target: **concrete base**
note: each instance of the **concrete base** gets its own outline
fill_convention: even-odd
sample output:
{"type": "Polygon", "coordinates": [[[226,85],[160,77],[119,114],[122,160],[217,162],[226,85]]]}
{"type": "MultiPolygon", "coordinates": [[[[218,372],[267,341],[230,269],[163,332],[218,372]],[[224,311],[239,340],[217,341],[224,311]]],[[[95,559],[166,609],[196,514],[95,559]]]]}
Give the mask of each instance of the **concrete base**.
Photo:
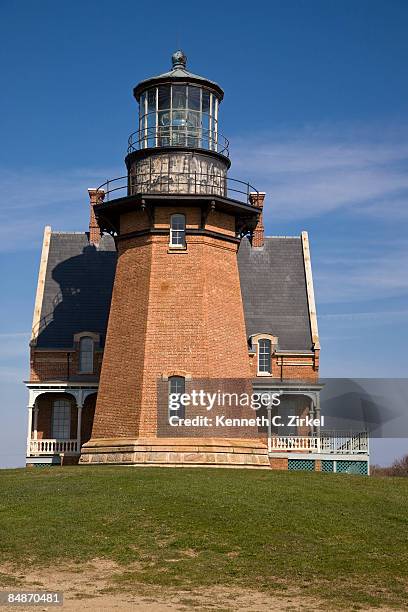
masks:
{"type": "Polygon", "coordinates": [[[83,445],[80,460],[80,465],[111,464],[134,465],[179,466],[237,467],[270,469],[269,461],[266,444],[260,440],[222,439],[165,438],[161,439],[117,439],[93,439],[83,445]]]}

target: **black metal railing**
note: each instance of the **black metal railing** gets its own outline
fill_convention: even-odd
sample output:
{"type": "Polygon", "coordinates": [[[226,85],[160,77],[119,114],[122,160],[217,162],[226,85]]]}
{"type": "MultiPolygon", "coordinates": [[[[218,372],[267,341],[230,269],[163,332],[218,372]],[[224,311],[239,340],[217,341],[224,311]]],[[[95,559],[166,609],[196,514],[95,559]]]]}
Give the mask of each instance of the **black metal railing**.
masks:
{"type": "Polygon", "coordinates": [[[99,201],[106,202],[133,195],[153,194],[210,195],[226,197],[247,203],[251,203],[250,195],[260,193],[250,183],[218,174],[194,172],[178,172],[170,170],[166,171],[138,173],[134,175],[118,177],[107,181],[98,187],[99,201]]]}
{"type": "Polygon", "coordinates": [[[206,149],[223,155],[229,157],[229,142],[223,135],[207,129],[188,127],[177,125],[169,125],[167,126],[151,127],[142,129],[134,132],[128,137],[128,153],[145,148],[176,147],[206,149]]]}

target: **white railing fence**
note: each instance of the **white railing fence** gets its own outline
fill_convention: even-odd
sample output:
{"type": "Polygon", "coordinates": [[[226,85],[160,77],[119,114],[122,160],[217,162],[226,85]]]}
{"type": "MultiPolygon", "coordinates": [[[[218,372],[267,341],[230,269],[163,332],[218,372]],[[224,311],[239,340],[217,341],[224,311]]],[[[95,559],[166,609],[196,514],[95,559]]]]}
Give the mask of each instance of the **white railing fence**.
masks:
{"type": "Polygon", "coordinates": [[[269,451],[305,451],[319,453],[350,454],[369,453],[369,440],[367,432],[328,432],[323,435],[299,436],[276,436],[272,435],[269,439],[269,451]]]}
{"type": "Polygon", "coordinates": [[[271,436],[271,446],[272,450],[308,450],[317,452],[318,448],[318,443],[319,439],[317,437],[299,436],[271,436]]]}
{"type": "Polygon", "coordinates": [[[71,454],[77,454],[78,450],[78,446],[77,439],[68,439],[64,440],[58,439],[33,439],[29,441],[30,454],[52,455],[60,453],[71,454]]]}

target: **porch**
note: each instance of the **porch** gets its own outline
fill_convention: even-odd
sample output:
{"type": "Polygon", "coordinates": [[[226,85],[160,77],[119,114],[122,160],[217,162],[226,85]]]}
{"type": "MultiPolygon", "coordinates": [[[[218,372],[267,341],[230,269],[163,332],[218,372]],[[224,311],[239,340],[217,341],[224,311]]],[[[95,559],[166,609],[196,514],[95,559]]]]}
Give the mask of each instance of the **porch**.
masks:
{"type": "Polygon", "coordinates": [[[268,455],[272,464],[284,466],[284,469],[314,469],[324,471],[339,471],[354,473],[369,473],[369,437],[367,431],[349,430],[330,430],[325,427],[320,408],[320,392],[324,385],[305,381],[279,381],[273,384],[259,383],[254,385],[259,392],[266,391],[280,394],[281,404],[277,410],[268,409],[268,426],[267,437],[268,455]],[[296,426],[288,426],[288,422],[294,420],[296,426]],[[277,417],[277,422],[273,425],[274,421],[273,417],[277,417]],[[305,425],[306,420],[311,424],[305,425]],[[294,416],[298,418],[288,418],[294,416]]]}
{"type": "Polygon", "coordinates": [[[98,383],[69,383],[65,382],[33,383],[26,383],[29,393],[26,461],[27,465],[36,464],[52,464],[61,463],[62,458],[68,458],[69,462],[75,463],[79,457],[82,444],[90,438],[90,425],[92,425],[98,383]]]}

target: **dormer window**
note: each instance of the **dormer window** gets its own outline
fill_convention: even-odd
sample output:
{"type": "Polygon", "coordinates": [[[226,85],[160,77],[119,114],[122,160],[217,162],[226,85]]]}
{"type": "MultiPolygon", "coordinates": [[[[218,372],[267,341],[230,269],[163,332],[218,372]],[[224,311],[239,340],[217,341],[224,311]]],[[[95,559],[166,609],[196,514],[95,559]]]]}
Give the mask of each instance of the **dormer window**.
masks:
{"type": "Polygon", "coordinates": [[[262,338],[258,340],[258,374],[271,374],[271,340],[266,338],[262,338]]]}
{"type": "Polygon", "coordinates": [[[79,372],[84,373],[93,373],[94,342],[92,337],[88,336],[82,336],[79,342],[79,372]]]}
{"type": "Polygon", "coordinates": [[[185,248],[185,216],[182,214],[172,214],[170,222],[170,242],[169,246],[172,248],[185,248]]]}

